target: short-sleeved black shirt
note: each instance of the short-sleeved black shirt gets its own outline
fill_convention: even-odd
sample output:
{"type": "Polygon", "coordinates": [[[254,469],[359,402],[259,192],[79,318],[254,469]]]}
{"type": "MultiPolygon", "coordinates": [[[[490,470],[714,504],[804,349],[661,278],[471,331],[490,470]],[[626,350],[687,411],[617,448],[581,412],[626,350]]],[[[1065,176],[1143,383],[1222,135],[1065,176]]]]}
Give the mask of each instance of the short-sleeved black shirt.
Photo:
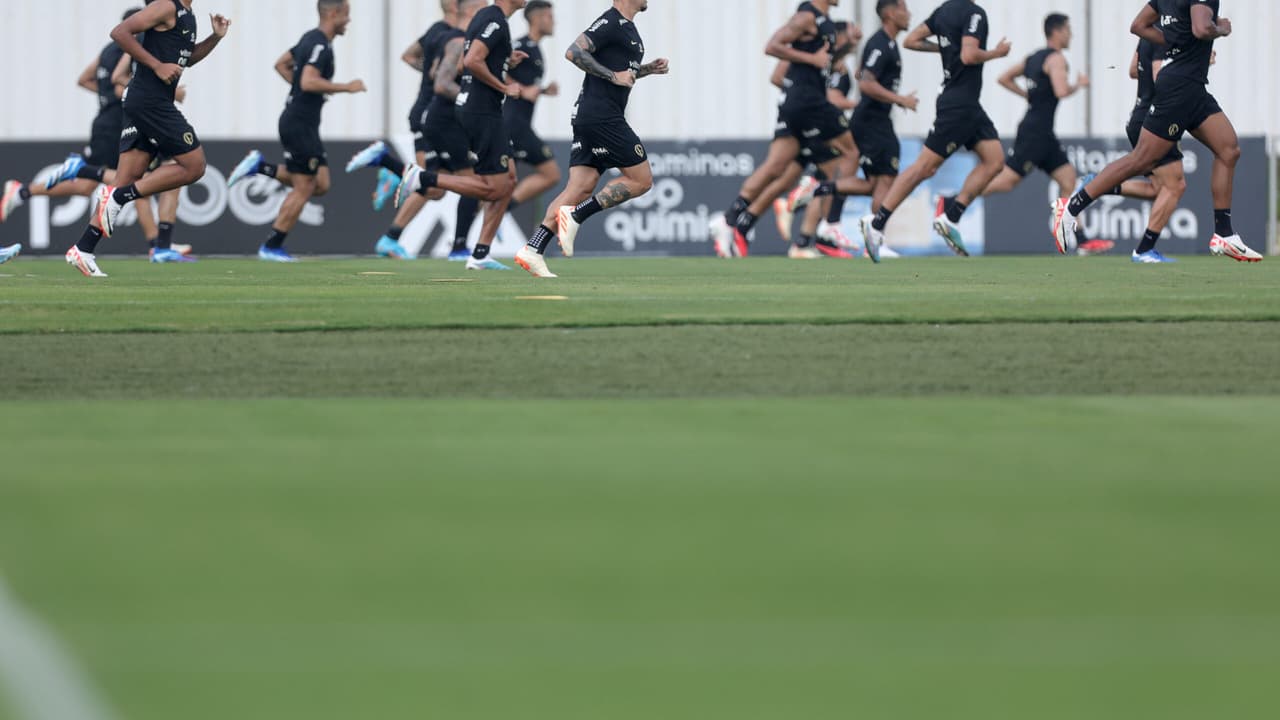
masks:
{"type": "MultiPolygon", "coordinates": [[[[902,66],[900,51],[896,41],[882,29],[872,35],[864,47],[859,73],[869,73],[874,76],[881,86],[892,92],[897,93],[900,87],[902,66]]],[[[859,117],[869,118],[873,116],[887,117],[891,112],[893,107],[892,103],[882,102],[865,96],[860,102],[856,112],[859,117]]]]}
{"type": "MultiPolygon", "coordinates": [[[[618,10],[611,8],[602,15],[583,33],[593,44],[595,49],[592,55],[605,67],[614,72],[638,71],[644,58],[645,48],[635,24],[625,18],[618,10]]],[[[573,123],[577,125],[597,124],[624,120],[631,90],[594,75],[586,75],[574,112],[573,123]]]]}
{"type": "MultiPolygon", "coordinates": [[[[545,63],[540,47],[530,37],[526,36],[514,43],[515,50],[525,52],[529,57],[509,71],[510,79],[524,86],[540,87],[545,71],[545,63]]],[[[531,123],[536,103],[520,98],[509,98],[503,111],[507,117],[531,123]]]]}
{"type": "Polygon", "coordinates": [[[1181,78],[1207,85],[1214,40],[1202,40],[1195,37],[1192,29],[1191,8],[1198,5],[1210,7],[1215,23],[1219,16],[1219,0],[1149,0],[1148,4],[1160,15],[1160,26],[1165,38],[1166,57],[1159,77],[1181,78]]]}
{"type": "Polygon", "coordinates": [[[327,99],[326,94],[305,92],[302,88],[303,70],[308,66],[315,67],[325,80],[332,80],[335,74],[335,59],[332,45],[328,37],[318,29],[314,29],[304,34],[299,41],[290,51],[294,65],[292,88],[286,106],[286,112],[296,119],[310,123],[319,124],[323,107],[327,99]]]}
{"type": "MultiPolygon", "coordinates": [[[[513,49],[507,17],[500,7],[491,4],[477,12],[466,32],[466,53],[475,41],[484,44],[489,50],[485,65],[493,75],[504,81],[513,49]]],[[[461,89],[456,102],[458,109],[475,114],[502,116],[505,94],[482,82],[477,82],[471,74],[464,71],[461,83],[461,89]]]]}
{"type": "Polygon", "coordinates": [[[937,107],[962,107],[979,105],[983,82],[983,65],[965,65],[961,58],[964,37],[976,37],[981,49],[986,50],[989,28],[985,10],[969,0],[947,0],[925,22],[931,32],[939,39],[944,75],[943,89],[937,101],[937,107]]]}
{"type": "Polygon", "coordinates": [[[443,45],[442,38],[454,29],[448,24],[440,21],[433,24],[417,42],[423,53],[423,70],[419,93],[414,106],[413,116],[420,115],[422,111],[428,108],[434,98],[434,83],[433,64],[440,56],[443,45]]]}

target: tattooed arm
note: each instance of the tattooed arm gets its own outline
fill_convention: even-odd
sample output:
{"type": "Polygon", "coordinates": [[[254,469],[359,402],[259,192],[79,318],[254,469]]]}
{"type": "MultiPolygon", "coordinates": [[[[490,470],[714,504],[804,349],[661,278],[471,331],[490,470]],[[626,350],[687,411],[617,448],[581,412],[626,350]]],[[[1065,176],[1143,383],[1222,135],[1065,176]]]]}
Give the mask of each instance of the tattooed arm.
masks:
{"type": "Polygon", "coordinates": [[[634,85],[637,74],[629,70],[616,73],[603,65],[592,54],[596,49],[595,43],[584,33],[571,45],[566,53],[566,59],[589,75],[595,76],[624,87],[630,87],[634,85]]]}
{"type": "Polygon", "coordinates": [[[434,93],[448,99],[456,99],[460,91],[459,75],[461,60],[465,42],[461,36],[453,39],[447,44],[442,57],[436,67],[434,77],[434,93]]]}
{"type": "Polygon", "coordinates": [[[652,75],[664,75],[669,73],[669,60],[662,58],[653,62],[644,64],[640,68],[636,74],[637,79],[646,77],[652,75]]]}

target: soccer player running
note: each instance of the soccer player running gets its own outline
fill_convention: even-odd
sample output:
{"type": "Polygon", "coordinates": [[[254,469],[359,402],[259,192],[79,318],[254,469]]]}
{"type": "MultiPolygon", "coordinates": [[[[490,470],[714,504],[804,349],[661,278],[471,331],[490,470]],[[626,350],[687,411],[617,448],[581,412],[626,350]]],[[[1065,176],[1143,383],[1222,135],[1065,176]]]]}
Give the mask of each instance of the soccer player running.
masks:
{"type": "Polygon", "coordinates": [[[480,237],[467,264],[468,270],[507,270],[511,269],[489,256],[490,251],[516,184],[516,173],[502,108],[505,99],[519,96],[519,85],[508,80],[506,72],[526,59],[526,54],[513,49],[508,19],[515,11],[524,8],[527,0],[495,0],[494,4],[478,11],[468,26],[462,59],[463,74],[455,103],[457,121],[464,131],[469,149],[476,161],[474,173],[448,175],[426,170],[413,163],[407,167],[396,195],[397,206],[413,191],[426,196],[434,187],[481,200],[484,214],[480,237]]]}
{"type": "Polygon", "coordinates": [[[646,194],[653,186],[653,176],[646,149],[624,117],[631,91],[638,79],[669,73],[669,61],[664,58],[643,64],[645,48],[634,19],[648,8],[648,0],[614,0],[613,7],[600,16],[568,49],[565,57],[586,74],[572,117],[573,137],[569,179],[564,190],[549,206],[542,223],[516,255],[516,263],[537,278],[556,278],[547,266],[544,255],[552,240],[557,239],[565,257],[572,257],[580,225],[598,213],[646,194]],[[596,189],[605,170],[617,169],[622,175],[596,194],[596,189]]]}
{"type": "Polygon", "coordinates": [[[858,86],[863,98],[853,116],[853,131],[861,153],[861,168],[872,185],[872,215],[863,219],[868,224],[881,206],[899,172],[900,164],[900,142],[893,125],[891,111],[896,106],[915,112],[920,101],[914,91],[906,95],[899,94],[902,69],[902,61],[897,37],[908,29],[912,15],[905,0],[878,0],[876,10],[883,27],[869,38],[863,51],[858,76],[858,86]]]}
{"type": "Polygon", "coordinates": [[[1231,206],[1235,168],[1241,154],[1236,131],[1214,97],[1206,90],[1215,39],[1231,35],[1231,21],[1219,15],[1219,0],[1150,0],[1131,24],[1131,32],[1154,43],[1163,42],[1167,49],[1165,63],[1155,79],[1155,100],[1148,111],[1134,151],[1112,163],[1069,200],[1061,199],[1055,204],[1054,234],[1060,253],[1073,249],[1080,215],[1099,196],[1130,177],[1147,173],[1172,151],[1184,133],[1188,131],[1215,154],[1211,182],[1214,205],[1215,233],[1210,242],[1211,253],[1244,262],[1260,262],[1263,256],[1248,247],[1232,228],[1231,206]]]}
{"type": "MultiPolygon", "coordinates": [[[[433,172],[470,173],[471,164],[466,136],[456,119],[455,101],[459,88],[460,64],[465,41],[465,30],[477,11],[485,4],[485,0],[442,0],[443,19],[435,24],[401,56],[404,61],[422,74],[418,99],[411,111],[410,127],[415,139],[415,158],[418,165],[433,172]]],[[[347,165],[348,174],[362,168],[378,168],[379,180],[375,195],[375,210],[380,210],[386,199],[394,196],[406,167],[390,150],[385,142],[378,141],[357,153],[347,165]]],[[[377,243],[376,250],[380,256],[409,259],[413,257],[400,243],[401,235],[429,200],[441,199],[445,192],[436,188],[425,194],[409,193],[399,208],[391,226],[377,243]]],[[[448,260],[466,262],[472,255],[467,248],[468,237],[479,208],[479,201],[462,195],[457,205],[454,241],[448,260]]]]}
{"type": "MultiPolygon", "coordinates": [[[[78,79],[77,86],[98,95],[99,110],[92,124],[91,138],[84,155],[72,152],[56,171],[30,183],[8,181],[0,206],[0,223],[6,220],[33,196],[58,197],[92,197],[101,184],[114,185],[123,123],[122,95],[132,76],[132,59],[112,40],[100,52],[97,58],[87,66],[78,79]]],[[[153,215],[148,201],[144,197],[137,202],[138,221],[149,244],[151,261],[156,263],[185,262],[191,250],[189,245],[173,245],[172,234],[175,226],[179,190],[172,190],[161,194],[159,225],[153,215]]],[[[122,20],[127,20],[142,9],[134,8],[125,12],[122,20]]],[[[175,96],[179,103],[183,100],[184,90],[180,85],[175,96]]]]}
{"type": "Polygon", "coordinates": [[[912,30],[904,42],[905,47],[915,51],[940,53],[944,74],[943,89],[937,100],[937,114],[934,125],[916,162],[896,178],[871,222],[864,225],[867,247],[883,245],[885,228],[893,213],[921,183],[934,175],[946,159],[963,146],[978,154],[979,164],[967,178],[959,195],[940,206],[933,227],[957,255],[969,256],[957,225],[967,207],[1001,171],[1004,165],[1004,154],[994,125],[980,103],[984,63],[1008,56],[1011,49],[1009,41],[1003,38],[993,50],[986,49],[989,29],[986,11],[970,0],[947,0],[923,24],[912,30]],[[929,36],[938,36],[938,42],[928,41],[929,36]]]}
{"type": "Polygon", "coordinates": [[[125,205],[139,199],[192,184],[204,176],[207,161],[194,130],[174,105],[177,83],[185,69],[205,60],[226,34],[232,22],[218,13],[211,16],[213,33],[197,44],[197,22],[191,7],[194,0],[157,0],[113,29],[111,36],[136,63],[136,71],[123,98],[124,126],[120,141],[121,154],[116,180],[121,187],[104,186],[99,192],[96,213],[78,243],[66,252],[66,261],[87,277],[106,277],[96,263],[95,250],[101,238],[112,236],[118,215],[125,205]],[[173,159],[176,163],[162,166],[143,178],[157,153],[173,159]],[[145,33],[141,43],[134,35],[145,33]]]}
{"type": "Polygon", "coordinates": [[[538,98],[542,96],[555,97],[559,94],[558,83],[542,86],[545,69],[543,56],[538,43],[554,34],[555,20],[552,4],[546,0],[530,0],[524,11],[530,33],[515,42],[515,50],[526,54],[528,58],[509,71],[509,80],[520,85],[520,96],[508,99],[503,108],[507,129],[511,139],[516,160],[534,167],[534,172],[522,178],[515,188],[509,207],[509,211],[557,186],[562,178],[559,166],[550,147],[538,135],[533,128],[533,116],[538,98]]]}
{"type": "Polygon", "coordinates": [[[284,164],[267,163],[261,151],[253,150],[236,167],[228,179],[229,188],[251,175],[260,174],[272,178],[291,189],[281,206],[269,237],[259,251],[259,259],[268,262],[291,263],[297,260],[283,248],[287,237],[294,228],[311,198],[326,195],[332,185],[326,150],[319,133],[323,108],[329,94],[366,92],[365,84],[359,79],[344,83],[333,83],[335,69],[334,38],[345,34],[350,22],[350,3],[346,0],[318,0],[319,26],[303,35],[297,44],[278,59],[274,69],[292,88],[278,123],[279,134],[284,150],[284,164]]]}
{"type": "MultiPolygon", "coordinates": [[[[749,254],[748,236],[760,217],[782,193],[786,192],[799,174],[791,167],[801,153],[803,144],[826,146],[838,156],[841,179],[857,186],[849,194],[870,194],[870,184],[857,178],[857,150],[848,120],[839,109],[829,102],[827,93],[833,57],[840,38],[835,23],[829,16],[830,8],[838,4],[838,0],[811,0],[802,3],[786,25],[774,33],[766,47],[766,54],[790,63],[785,80],[786,90],[779,108],[779,123],[765,161],[747,180],[727,212],[712,219],[710,227],[717,255],[721,257],[743,257],[749,254]]],[[[834,186],[826,185],[823,191],[834,192],[834,186]]]]}
{"type": "MultiPolygon", "coordinates": [[[[1077,174],[1055,132],[1056,114],[1060,101],[1074,95],[1090,83],[1086,74],[1079,73],[1075,84],[1070,83],[1068,63],[1063,51],[1069,49],[1073,34],[1068,16],[1052,12],[1044,21],[1045,47],[1007,69],[999,78],[1000,85],[1028,101],[1028,110],[1018,128],[1015,141],[1001,174],[987,186],[983,196],[1006,193],[1016,188],[1031,171],[1038,168],[1056,182],[1062,197],[1068,197],[1076,190],[1077,174]],[[1024,78],[1025,88],[1017,83],[1018,78],[1024,78]]],[[[1114,247],[1114,243],[1100,239],[1079,244],[1083,254],[1104,254],[1114,247]]]]}

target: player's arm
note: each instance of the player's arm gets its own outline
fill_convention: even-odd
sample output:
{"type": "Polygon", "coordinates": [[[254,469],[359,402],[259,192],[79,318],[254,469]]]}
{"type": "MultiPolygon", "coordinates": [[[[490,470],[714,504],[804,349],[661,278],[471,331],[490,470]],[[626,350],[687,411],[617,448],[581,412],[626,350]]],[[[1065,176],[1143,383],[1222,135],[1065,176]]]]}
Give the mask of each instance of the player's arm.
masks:
{"type": "Polygon", "coordinates": [[[963,64],[972,66],[984,64],[993,60],[1005,57],[1011,52],[1011,42],[1006,38],[1002,38],[995,48],[991,50],[981,50],[980,42],[977,37],[966,35],[962,40],[961,60],[963,64]]]}
{"type": "Polygon", "coordinates": [[[275,63],[274,68],[278,75],[283,79],[286,84],[292,85],[294,80],[294,61],[292,51],[286,51],[275,63]]]}
{"type": "Polygon", "coordinates": [[[596,43],[588,33],[582,33],[566,52],[566,59],[584,72],[624,87],[633,87],[636,78],[634,73],[630,71],[615,72],[607,68],[594,57],[597,47],[596,43]]]}
{"type": "MultiPolygon", "coordinates": [[[[490,71],[487,65],[487,59],[492,51],[485,38],[481,37],[472,42],[463,59],[463,66],[473,79],[496,90],[506,96],[513,97],[519,97],[519,85],[515,83],[507,83],[490,71]]],[[[497,32],[491,34],[489,41],[497,42],[497,32]]]]}
{"type": "Polygon", "coordinates": [[[153,55],[144,48],[137,38],[138,35],[154,28],[171,24],[176,22],[176,7],[169,3],[152,3],[119,24],[111,31],[110,36],[124,51],[126,55],[154,71],[161,80],[167,83],[175,82],[183,69],[176,64],[162,63],[153,55]]]}
{"type": "Polygon", "coordinates": [[[426,58],[421,43],[415,41],[409,48],[405,50],[401,57],[402,61],[418,72],[426,72],[427,68],[425,66],[426,58]]]}
{"type": "Polygon", "coordinates": [[[363,80],[354,80],[347,83],[336,83],[325,79],[318,68],[310,63],[303,67],[300,87],[303,92],[315,94],[359,93],[367,91],[363,80]]]}
{"type": "Polygon", "coordinates": [[[193,66],[204,60],[222,40],[226,36],[232,21],[228,18],[219,14],[211,14],[211,20],[213,32],[204,40],[196,45],[188,66],[193,66]]]}
{"type": "Polygon", "coordinates": [[[913,112],[917,109],[919,100],[914,91],[907,95],[898,95],[881,84],[871,67],[864,65],[859,77],[859,91],[863,97],[882,102],[897,105],[913,112]]]}
{"type": "Polygon", "coordinates": [[[459,77],[463,50],[465,43],[464,38],[459,37],[453,39],[446,45],[442,56],[437,65],[434,76],[434,93],[451,100],[456,98],[460,92],[459,77]]]}
{"type": "Polygon", "coordinates": [[[1065,57],[1059,52],[1055,52],[1046,60],[1046,71],[1050,78],[1055,95],[1059,99],[1064,99],[1073,95],[1081,89],[1089,86],[1089,78],[1083,73],[1078,74],[1076,84],[1072,85],[1069,79],[1069,69],[1065,57]]]}
{"type": "Polygon", "coordinates": [[[765,51],[766,55],[795,64],[810,65],[824,70],[831,64],[831,56],[825,47],[814,53],[809,53],[797,50],[791,45],[807,35],[814,35],[818,33],[817,21],[810,12],[797,13],[781,28],[775,32],[768,42],[765,51]]]}
{"type": "Polygon", "coordinates": [[[938,43],[928,39],[935,34],[927,22],[918,26],[910,32],[903,42],[903,47],[917,52],[940,53],[940,47],[938,43]]]}
{"type": "Polygon", "coordinates": [[[654,75],[665,75],[669,73],[669,60],[665,58],[661,58],[652,62],[641,65],[635,76],[638,79],[654,75]]]}
{"type": "Polygon", "coordinates": [[[82,72],[77,81],[78,86],[88,91],[96,94],[97,90],[96,76],[97,74],[98,61],[93,61],[82,72]]]}
{"type": "Polygon", "coordinates": [[[791,66],[790,62],[784,61],[780,61],[776,66],[771,76],[770,80],[771,84],[780,89],[785,89],[785,78],[791,66]]]}
{"type": "Polygon", "coordinates": [[[998,81],[1000,85],[1010,92],[1025,99],[1029,97],[1028,91],[1017,83],[1015,80],[1025,72],[1025,60],[1012,66],[999,76],[998,81]]]}
{"type": "Polygon", "coordinates": [[[847,112],[856,109],[857,103],[837,88],[829,87],[827,93],[827,98],[829,102],[843,112],[847,112]]]}
{"type": "Polygon", "coordinates": [[[1129,68],[1129,77],[1134,80],[1137,80],[1139,76],[1139,54],[1135,51],[1131,58],[1131,62],[1129,68]]]}
{"type": "Polygon", "coordinates": [[[1158,46],[1164,43],[1163,32],[1156,26],[1159,20],[1159,12],[1150,3],[1143,6],[1140,12],[1135,18],[1131,24],[1130,30],[1132,34],[1149,41],[1158,46]]]}
{"type": "Polygon", "coordinates": [[[111,77],[115,95],[122,98],[132,79],[133,58],[126,54],[121,57],[113,71],[111,77]]]}
{"type": "Polygon", "coordinates": [[[1215,22],[1213,18],[1213,11],[1209,6],[1202,4],[1193,4],[1190,9],[1193,36],[1201,40],[1212,40],[1229,36],[1233,30],[1229,19],[1221,17],[1215,22]]]}

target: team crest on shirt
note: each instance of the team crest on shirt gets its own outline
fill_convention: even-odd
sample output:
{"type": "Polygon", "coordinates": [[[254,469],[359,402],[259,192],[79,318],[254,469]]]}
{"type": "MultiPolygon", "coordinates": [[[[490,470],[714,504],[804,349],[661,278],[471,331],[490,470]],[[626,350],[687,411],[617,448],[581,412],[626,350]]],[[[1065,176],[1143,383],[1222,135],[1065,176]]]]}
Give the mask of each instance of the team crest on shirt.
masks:
{"type": "Polygon", "coordinates": [[[1176,136],[1179,132],[1180,128],[1178,124],[1171,124],[1168,129],[1168,135],[1172,136],[1176,136]]]}
{"type": "Polygon", "coordinates": [[[194,136],[192,132],[186,132],[183,136],[184,143],[189,146],[194,145],[194,136]]]}
{"type": "Polygon", "coordinates": [[[636,155],[640,158],[645,158],[645,149],[641,144],[637,144],[634,149],[636,155]]]}

